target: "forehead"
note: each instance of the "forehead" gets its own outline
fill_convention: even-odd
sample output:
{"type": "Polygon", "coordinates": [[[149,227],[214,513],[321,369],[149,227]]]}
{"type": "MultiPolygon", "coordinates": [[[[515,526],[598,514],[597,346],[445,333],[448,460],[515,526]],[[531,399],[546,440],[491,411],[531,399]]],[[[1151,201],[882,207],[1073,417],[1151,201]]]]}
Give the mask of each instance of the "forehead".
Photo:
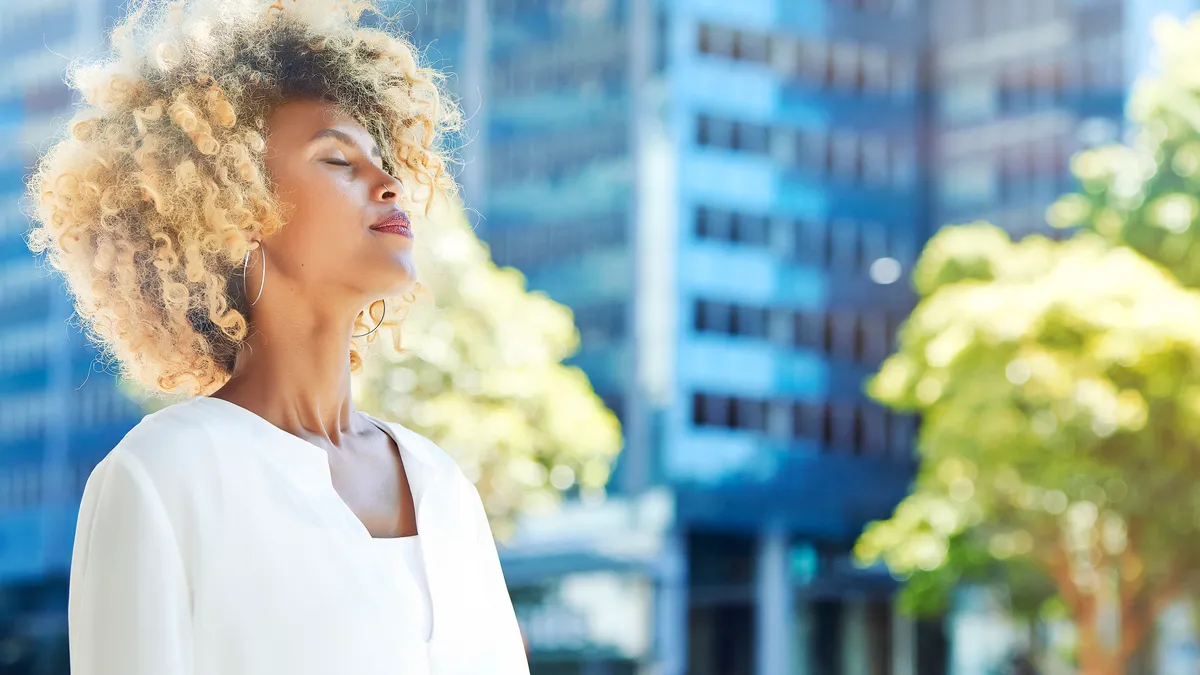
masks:
{"type": "Polygon", "coordinates": [[[349,136],[366,151],[375,146],[375,138],[343,108],[335,104],[323,101],[303,99],[286,101],[275,108],[267,119],[268,132],[267,143],[279,150],[298,147],[309,142],[315,134],[325,129],[336,129],[349,136]]]}

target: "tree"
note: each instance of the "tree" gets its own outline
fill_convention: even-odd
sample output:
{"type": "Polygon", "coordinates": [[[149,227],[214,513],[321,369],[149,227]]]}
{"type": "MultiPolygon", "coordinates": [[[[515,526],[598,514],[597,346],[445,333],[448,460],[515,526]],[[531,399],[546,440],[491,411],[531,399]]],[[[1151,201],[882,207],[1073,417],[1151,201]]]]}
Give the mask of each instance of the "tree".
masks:
{"type": "Polygon", "coordinates": [[[1137,132],[1130,144],[1085,151],[1071,163],[1082,189],[1061,199],[1047,212],[1051,224],[1077,230],[1074,239],[1057,243],[1036,236],[1015,244],[1001,231],[983,224],[945,230],[930,241],[913,275],[921,302],[901,333],[899,350],[869,383],[869,393],[883,403],[924,416],[918,445],[923,461],[912,495],[899,505],[891,519],[869,526],[856,549],[863,561],[883,560],[907,582],[902,598],[915,611],[938,609],[960,580],[997,582],[1010,589],[1015,610],[1029,611],[1049,605],[1062,608],[1078,629],[1077,657],[1085,675],[1121,673],[1166,602],[1198,589],[1200,486],[1194,466],[1200,446],[1200,295],[1200,200],[1200,38],[1200,18],[1184,24],[1164,19],[1155,25],[1161,56],[1160,73],[1139,81],[1128,107],[1137,132]]]}
{"type": "Polygon", "coordinates": [[[1048,212],[1050,223],[1060,227],[1075,227],[1096,233],[1115,244],[1129,246],[1166,267],[1188,287],[1200,286],[1200,180],[1200,15],[1195,15],[1184,24],[1166,17],[1156,22],[1154,29],[1160,57],[1159,73],[1140,79],[1132,94],[1128,112],[1137,132],[1131,144],[1100,148],[1079,154],[1071,165],[1083,189],[1060,199],[1048,212]]]}
{"type": "MultiPolygon", "coordinates": [[[[565,491],[576,491],[584,499],[602,498],[612,462],[622,445],[620,426],[614,414],[606,408],[581,370],[562,362],[578,349],[579,338],[570,310],[538,292],[527,292],[523,275],[513,268],[498,268],[471,229],[459,203],[438,198],[431,213],[419,223],[417,257],[422,283],[430,292],[419,297],[402,324],[402,352],[383,346],[371,348],[352,384],[358,407],[426,435],[452,455],[479,491],[499,536],[509,531],[517,514],[551,510],[565,491]]],[[[150,410],[168,403],[124,383],[123,389],[150,410]]]]}
{"type": "Polygon", "coordinates": [[[909,580],[908,601],[917,607],[944,597],[948,586],[965,579],[1010,581],[1032,603],[1057,594],[1078,630],[1078,656],[1084,675],[1120,674],[1166,603],[1196,585],[1200,559],[1200,486],[1193,467],[1200,456],[1200,295],[1181,286],[1171,274],[1126,247],[1116,247],[1086,232],[1062,243],[1035,236],[1014,244],[1004,232],[987,224],[945,229],[930,241],[913,274],[920,301],[901,333],[898,351],[869,383],[869,393],[884,404],[923,416],[918,446],[923,460],[912,494],[899,505],[891,519],[868,526],[856,549],[865,561],[884,560],[895,573],[909,580]]]}
{"type": "Polygon", "coordinates": [[[432,302],[417,302],[403,326],[403,352],[378,348],[367,358],[363,375],[355,380],[358,405],[428,436],[448,451],[478,488],[498,533],[505,534],[516,514],[550,510],[565,490],[577,490],[583,499],[602,497],[612,462],[622,443],[619,423],[594,392],[584,372],[561,362],[577,350],[579,337],[570,310],[538,292],[527,292],[523,275],[513,268],[497,268],[485,247],[473,233],[460,206],[440,199],[420,232],[416,261],[432,302]]]}

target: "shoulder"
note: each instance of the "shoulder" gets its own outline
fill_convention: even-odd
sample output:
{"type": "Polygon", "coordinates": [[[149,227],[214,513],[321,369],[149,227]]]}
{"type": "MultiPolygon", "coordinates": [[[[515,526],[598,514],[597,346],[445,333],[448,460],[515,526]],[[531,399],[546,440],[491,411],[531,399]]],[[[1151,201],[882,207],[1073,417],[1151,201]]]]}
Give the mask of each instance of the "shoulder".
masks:
{"type": "Polygon", "coordinates": [[[197,403],[198,399],[188,399],[147,415],[125,435],[103,460],[104,465],[120,464],[143,475],[162,489],[170,490],[211,460],[216,449],[210,412],[197,403]]]}
{"type": "Polygon", "coordinates": [[[397,423],[372,417],[375,421],[388,427],[397,441],[404,446],[403,451],[407,458],[415,459],[430,469],[440,473],[456,474],[462,477],[462,472],[453,458],[431,439],[422,434],[397,423]]]}

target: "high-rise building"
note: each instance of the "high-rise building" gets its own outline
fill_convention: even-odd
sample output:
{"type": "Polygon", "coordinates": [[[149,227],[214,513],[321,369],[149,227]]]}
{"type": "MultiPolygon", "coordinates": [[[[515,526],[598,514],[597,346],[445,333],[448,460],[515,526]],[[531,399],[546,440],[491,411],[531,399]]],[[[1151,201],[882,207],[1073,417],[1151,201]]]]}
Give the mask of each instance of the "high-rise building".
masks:
{"type": "Polygon", "coordinates": [[[0,660],[0,672],[65,673],[65,612],[66,582],[80,493],[91,468],[140,417],[135,407],[117,390],[107,368],[80,333],[60,279],[31,257],[26,242],[28,204],[20,204],[28,171],[70,110],[72,95],[62,81],[69,58],[100,47],[105,26],[116,13],[117,0],[50,0],[36,3],[6,3],[0,10],[0,56],[6,64],[0,83],[0,479],[0,632],[6,639],[0,660]]]}
{"type": "Polygon", "coordinates": [[[412,16],[418,43],[427,43],[452,71],[470,121],[464,191],[497,262],[522,269],[531,286],[574,308],[583,346],[574,360],[625,424],[627,444],[614,477],[611,505],[569,507],[555,522],[528,523],[504,558],[540,673],[576,660],[591,672],[629,672],[637,664],[656,662],[663,673],[756,672],[830,672],[859,663],[895,660],[901,671],[917,667],[915,627],[893,617],[887,573],[855,569],[848,549],[867,520],[888,515],[912,475],[914,422],[867,402],[862,380],[891,348],[895,329],[912,305],[904,280],[927,234],[923,11],[916,0],[776,2],[653,2],[649,0],[465,0],[412,16]]]}
{"type": "Polygon", "coordinates": [[[989,220],[1017,235],[1047,231],[1045,209],[1059,195],[1075,186],[1069,170],[1070,157],[1084,148],[1121,140],[1125,125],[1124,108],[1132,82],[1153,63],[1151,24],[1158,15],[1184,16],[1197,8],[1196,0],[931,0],[931,88],[937,100],[932,119],[937,180],[932,193],[934,225],[955,224],[977,219],[989,220]]]}

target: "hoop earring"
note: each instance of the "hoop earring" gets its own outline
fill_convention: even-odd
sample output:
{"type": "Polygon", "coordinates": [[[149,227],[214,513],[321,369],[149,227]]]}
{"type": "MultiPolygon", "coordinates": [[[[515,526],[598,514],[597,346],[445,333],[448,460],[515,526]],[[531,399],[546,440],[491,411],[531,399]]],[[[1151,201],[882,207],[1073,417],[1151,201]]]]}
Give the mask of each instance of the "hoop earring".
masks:
{"type": "MultiPolygon", "coordinates": [[[[265,249],[262,246],[260,241],[258,248],[260,251],[260,258],[262,262],[262,274],[259,291],[254,300],[248,303],[253,306],[261,297],[265,285],[266,265],[265,249]]],[[[251,251],[248,249],[243,261],[243,288],[248,300],[248,290],[245,285],[247,279],[248,267],[251,251]]]]}
{"type": "Polygon", "coordinates": [[[382,302],[384,306],[384,309],[379,320],[371,330],[363,334],[359,335],[352,335],[351,338],[359,338],[368,336],[375,332],[381,325],[386,315],[386,301],[382,299],[379,301],[382,302]]]}

